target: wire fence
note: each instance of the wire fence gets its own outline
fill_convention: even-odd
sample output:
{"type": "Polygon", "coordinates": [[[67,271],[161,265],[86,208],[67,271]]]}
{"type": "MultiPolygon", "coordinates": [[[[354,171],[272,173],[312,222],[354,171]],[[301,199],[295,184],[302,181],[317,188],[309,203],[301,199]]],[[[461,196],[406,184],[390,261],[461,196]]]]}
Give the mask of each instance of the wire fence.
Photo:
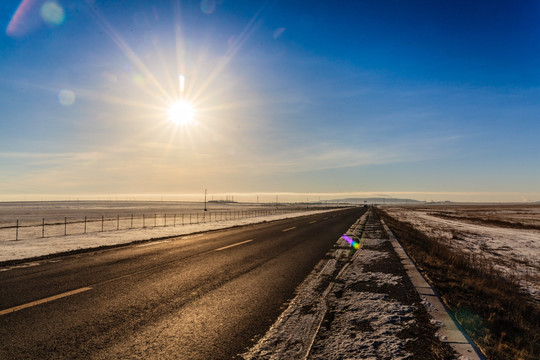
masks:
{"type": "Polygon", "coordinates": [[[142,229],[160,227],[174,227],[213,222],[218,222],[289,213],[299,209],[252,209],[250,210],[220,211],[209,211],[189,212],[174,214],[140,214],[127,216],[123,215],[109,216],[87,216],[75,218],[66,216],[61,219],[57,218],[50,220],[43,218],[39,224],[32,220],[25,224],[17,219],[13,225],[3,224],[0,228],[0,241],[17,241],[51,237],[86,234],[135,229],[142,229]]]}

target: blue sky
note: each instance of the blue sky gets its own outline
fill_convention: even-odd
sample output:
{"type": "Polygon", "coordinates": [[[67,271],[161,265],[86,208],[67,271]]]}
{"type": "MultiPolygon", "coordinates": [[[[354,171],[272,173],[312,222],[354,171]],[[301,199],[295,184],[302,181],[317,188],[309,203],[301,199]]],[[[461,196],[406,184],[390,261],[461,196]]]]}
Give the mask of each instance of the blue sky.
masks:
{"type": "Polygon", "coordinates": [[[273,199],[276,192],[285,200],[383,195],[428,200],[485,201],[540,201],[540,122],[540,4],[536,1],[229,1],[85,1],[5,0],[0,5],[0,143],[0,200],[87,198],[106,196],[136,196],[192,194],[244,194],[246,201],[257,194],[273,199]],[[196,122],[180,126],[168,118],[168,108],[180,98],[193,104],[196,122]],[[179,89],[179,74],[185,78],[185,91],[179,89]]]}

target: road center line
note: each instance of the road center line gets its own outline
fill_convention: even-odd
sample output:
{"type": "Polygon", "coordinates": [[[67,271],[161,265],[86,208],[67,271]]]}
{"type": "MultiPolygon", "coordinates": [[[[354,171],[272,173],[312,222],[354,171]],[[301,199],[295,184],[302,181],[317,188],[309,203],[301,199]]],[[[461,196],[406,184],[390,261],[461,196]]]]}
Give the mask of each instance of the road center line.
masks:
{"type": "Polygon", "coordinates": [[[241,242],[230,245],[213,250],[215,251],[220,251],[237,246],[253,241],[253,239],[249,239],[251,240],[246,240],[241,242]]]}
{"type": "Polygon", "coordinates": [[[312,220],[314,221],[310,221],[309,224],[312,224],[317,222],[317,220],[312,220]]]}
{"type": "Polygon", "coordinates": [[[281,232],[286,232],[291,230],[296,229],[296,226],[293,227],[281,230],[283,231],[281,232]]]}
{"type": "Polygon", "coordinates": [[[48,302],[56,300],[73,295],[93,289],[90,287],[84,287],[78,289],[63,293],[31,302],[3,310],[0,311],[0,316],[15,312],[23,309],[35,306],[48,302]]]}

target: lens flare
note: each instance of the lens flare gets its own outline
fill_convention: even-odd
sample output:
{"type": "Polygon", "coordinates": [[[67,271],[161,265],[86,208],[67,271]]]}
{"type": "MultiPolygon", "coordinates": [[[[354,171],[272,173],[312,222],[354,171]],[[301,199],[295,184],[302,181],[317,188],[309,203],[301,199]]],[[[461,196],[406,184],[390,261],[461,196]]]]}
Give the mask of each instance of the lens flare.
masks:
{"type": "Polygon", "coordinates": [[[44,3],[40,10],[41,17],[47,24],[55,26],[61,25],[65,21],[65,16],[64,9],[60,5],[53,1],[48,2],[44,3]]]}
{"type": "Polygon", "coordinates": [[[70,106],[74,104],[76,100],[76,96],[74,92],[70,90],[66,89],[64,89],[60,91],[58,96],[60,104],[64,106],[70,106]]]}
{"type": "Polygon", "coordinates": [[[213,14],[216,8],[216,1],[214,0],[202,0],[200,4],[201,11],[206,14],[213,14]]]}
{"type": "Polygon", "coordinates": [[[286,29],[283,27],[279,27],[281,28],[276,29],[273,34],[273,36],[274,40],[278,39],[285,31],[286,29]]]}
{"type": "Polygon", "coordinates": [[[185,84],[185,76],[181,74],[180,76],[179,74],[179,86],[180,92],[184,92],[185,84]]]}
{"type": "Polygon", "coordinates": [[[358,250],[360,246],[359,242],[355,241],[348,236],[346,235],[342,235],[343,239],[344,239],[356,250],[358,250]]]}

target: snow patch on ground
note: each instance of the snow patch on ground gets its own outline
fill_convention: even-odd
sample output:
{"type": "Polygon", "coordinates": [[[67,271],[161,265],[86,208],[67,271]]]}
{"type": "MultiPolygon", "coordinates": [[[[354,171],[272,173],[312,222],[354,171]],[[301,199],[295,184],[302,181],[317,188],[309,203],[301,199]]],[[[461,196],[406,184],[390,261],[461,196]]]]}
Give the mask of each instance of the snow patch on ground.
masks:
{"type": "Polygon", "coordinates": [[[540,231],[536,230],[500,227],[489,225],[474,224],[464,221],[437,217],[429,214],[430,209],[422,208],[413,208],[391,207],[385,209],[389,215],[400,221],[406,222],[429,236],[444,240],[452,246],[469,252],[475,256],[489,260],[494,267],[502,271],[510,277],[517,277],[523,289],[531,294],[536,300],[540,302],[540,231]]]}
{"type": "Polygon", "coordinates": [[[324,347],[319,349],[312,355],[310,359],[377,359],[381,358],[402,359],[409,359],[412,355],[403,349],[406,340],[398,338],[398,333],[416,322],[413,313],[413,308],[388,299],[386,295],[366,292],[358,292],[345,290],[341,299],[337,300],[334,310],[334,317],[331,329],[327,330],[322,329],[320,337],[324,338],[324,347]]]}
{"type": "Polygon", "coordinates": [[[360,264],[368,264],[373,263],[378,261],[382,261],[388,258],[389,256],[387,252],[384,252],[367,249],[363,248],[360,253],[357,253],[361,256],[357,256],[356,261],[360,264]]]}

